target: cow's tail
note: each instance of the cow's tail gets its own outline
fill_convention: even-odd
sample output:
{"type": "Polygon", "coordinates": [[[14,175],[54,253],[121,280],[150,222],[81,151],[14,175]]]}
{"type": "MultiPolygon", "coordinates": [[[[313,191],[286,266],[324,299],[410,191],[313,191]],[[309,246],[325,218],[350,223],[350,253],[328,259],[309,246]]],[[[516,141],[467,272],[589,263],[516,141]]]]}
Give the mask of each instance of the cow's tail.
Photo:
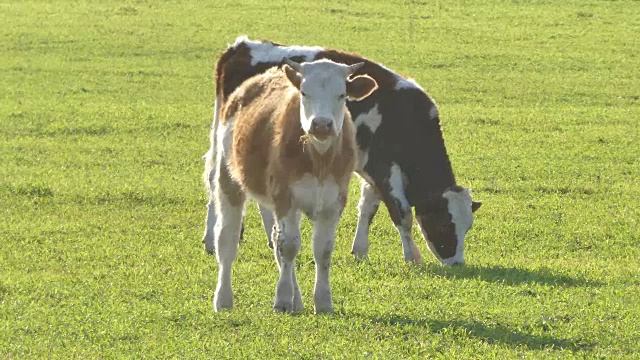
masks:
{"type": "Polygon", "coordinates": [[[216,133],[218,125],[220,114],[220,106],[221,108],[220,99],[220,94],[217,94],[214,105],[214,109],[212,125],[210,135],[210,147],[207,153],[202,157],[205,161],[205,168],[203,174],[203,180],[207,191],[210,192],[213,180],[216,157],[217,148],[216,133]]]}

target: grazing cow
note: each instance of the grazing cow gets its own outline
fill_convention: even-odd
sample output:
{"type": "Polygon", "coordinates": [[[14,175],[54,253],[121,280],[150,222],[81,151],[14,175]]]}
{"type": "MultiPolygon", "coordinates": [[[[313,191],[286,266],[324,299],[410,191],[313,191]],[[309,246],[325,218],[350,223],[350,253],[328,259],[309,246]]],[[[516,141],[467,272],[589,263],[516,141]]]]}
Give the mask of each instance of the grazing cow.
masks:
{"type": "MultiPolygon", "coordinates": [[[[421,255],[412,238],[413,208],[420,228],[430,250],[442,264],[464,264],[464,239],[473,222],[473,213],[482,204],[472,201],[469,190],[457,185],[447,153],[440,125],[439,113],[435,103],[418,84],[395,73],[381,65],[357,55],[318,47],[286,46],[267,41],[253,41],[239,36],[236,41],[222,53],[216,66],[216,107],[213,118],[219,116],[218,107],[226,102],[230,94],[247,79],[283,62],[283,58],[304,61],[327,59],[345,64],[364,63],[355,74],[367,74],[377,82],[379,88],[364,100],[351,100],[346,103],[357,131],[358,161],[355,171],[362,177],[358,220],[352,253],[358,257],[366,257],[369,246],[369,227],[378,209],[380,200],[384,202],[401,238],[405,261],[421,262],[421,255]]],[[[208,252],[214,252],[211,216],[214,202],[212,197],[209,203],[209,214],[203,241],[208,252]]],[[[268,238],[273,222],[272,214],[261,206],[260,210],[268,238]]],[[[210,181],[211,174],[205,171],[205,180],[210,181]]]]}
{"type": "Polygon", "coordinates": [[[355,167],[357,152],[354,124],[346,107],[346,99],[359,100],[369,95],[377,86],[374,80],[365,75],[349,78],[362,64],[346,65],[324,60],[299,64],[288,60],[282,70],[274,68],[247,80],[230,94],[221,108],[221,116],[214,121],[212,132],[215,161],[207,159],[213,173],[212,195],[215,199],[215,211],[213,215],[216,254],[219,265],[219,276],[214,298],[215,311],[232,308],[231,267],[236,256],[242,223],[242,217],[247,196],[255,200],[275,215],[275,225],[272,237],[275,241],[274,253],[280,272],[275,294],[274,311],[281,312],[300,311],[303,306],[295,271],[295,258],[301,246],[300,221],[301,211],[313,222],[313,254],[316,267],[314,306],[316,313],[333,311],[329,277],[330,263],[337,223],[346,202],[349,181],[355,167]]]}

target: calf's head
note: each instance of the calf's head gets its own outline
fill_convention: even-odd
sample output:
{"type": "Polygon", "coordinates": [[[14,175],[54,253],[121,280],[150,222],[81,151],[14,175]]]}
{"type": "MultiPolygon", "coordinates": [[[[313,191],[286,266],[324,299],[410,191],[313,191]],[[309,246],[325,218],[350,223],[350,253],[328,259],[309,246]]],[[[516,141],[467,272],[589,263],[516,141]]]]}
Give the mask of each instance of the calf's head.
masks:
{"type": "Polygon", "coordinates": [[[464,239],[473,222],[473,213],[480,207],[482,203],[472,201],[469,190],[458,186],[454,186],[445,190],[440,197],[429,199],[426,203],[416,207],[416,218],[430,250],[443,265],[449,265],[464,264],[464,239]]]}
{"type": "Polygon", "coordinates": [[[346,111],[346,100],[360,100],[365,98],[377,88],[376,81],[366,75],[351,77],[364,63],[348,65],[333,62],[325,59],[299,64],[285,58],[283,69],[288,79],[300,91],[300,117],[301,125],[311,143],[320,153],[324,153],[329,147],[333,138],[341,133],[346,111]]]}

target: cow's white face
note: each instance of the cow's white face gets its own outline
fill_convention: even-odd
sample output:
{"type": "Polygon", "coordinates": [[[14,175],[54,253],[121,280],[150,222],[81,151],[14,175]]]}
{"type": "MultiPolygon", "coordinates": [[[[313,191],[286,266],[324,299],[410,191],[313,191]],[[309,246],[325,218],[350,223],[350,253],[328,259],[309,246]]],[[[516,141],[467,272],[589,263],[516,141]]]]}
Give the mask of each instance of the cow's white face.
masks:
{"type": "Polygon", "coordinates": [[[464,244],[465,236],[473,224],[473,214],[482,204],[471,200],[470,190],[458,187],[453,187],[444,192],[439,202],[436,198],[429,206],[416,206],[417,221],[422,231],[430,250],[443,265],[464,264],[464,244]]]}
{"type": "Polygon", "coordinates": [[[309,139],[313,145],[320,153],[324,153],[331,146],[333,138],[341,133],[346,111],[346,98],[361,100],[367,96],[376,89],[377,85],[373,79],[365,75],[350,79],[348,78],[364,64],[346,65],[323,59],[308,63],[297,64],[287,59],[284,69],[289,79],[300,91],[300,118],[302,129],[309,135],[309,139]]]}

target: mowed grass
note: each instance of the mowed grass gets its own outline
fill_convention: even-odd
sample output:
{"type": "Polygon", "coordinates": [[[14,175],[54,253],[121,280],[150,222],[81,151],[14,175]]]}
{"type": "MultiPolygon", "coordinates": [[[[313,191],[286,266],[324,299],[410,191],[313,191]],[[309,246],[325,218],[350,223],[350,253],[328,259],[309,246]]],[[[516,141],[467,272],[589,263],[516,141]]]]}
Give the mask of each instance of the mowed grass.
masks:
{"type": "Polygon", "coordinates": [[[307,1],[4,1],[0,3],[0,199],[0,358],[447,358],[635,358],[640,351],[640,209],[640,80],[640,2],[636,1],[307,1]],[[312,315],[313,266],[307,221],[297,270],[306,308],[300,315],[275,315],[271,309],[278,274],[253,204],[248,207],[245,236],[234,268],[235,306],[232,312],[214,313],[211,302],[217,274],[216,258],[205,255],[200,242],[205,214],[201,156],[207,151],[213,97],[212,70],[218,54],[240,34],[292,44],[318,45],[358,52],[417,80],[439,103],[448,150],[460,184],[474,188],[474,198],[484,203],[467,238],[466,267],[444,268],[437,264],[416,228],[414,232],[426,261],[420,266],[403,262],[399,238],[384,208],[373,224],[370,260],[358,264],[349,253],[356,222],[357,180],[338,232],[331,277],[336,315],[312,315]]]}

